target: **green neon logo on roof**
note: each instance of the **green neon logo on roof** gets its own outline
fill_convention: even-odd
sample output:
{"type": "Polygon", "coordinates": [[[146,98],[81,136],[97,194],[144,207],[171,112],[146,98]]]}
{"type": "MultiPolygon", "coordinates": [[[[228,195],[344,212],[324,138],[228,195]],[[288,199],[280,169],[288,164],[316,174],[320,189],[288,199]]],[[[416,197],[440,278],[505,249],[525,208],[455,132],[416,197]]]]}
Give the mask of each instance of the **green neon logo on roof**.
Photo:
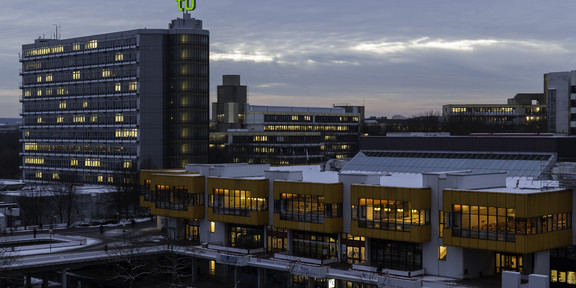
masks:
{"type": "Polygon", "coordinates": [[[183,10],[190,11],[195,10],[196,6],[196,0],[176,0],[178,3],[178,7],[180,11],[185,11],[183,10]],[[184,1],[184,6],[183,4],[184,1]]]}

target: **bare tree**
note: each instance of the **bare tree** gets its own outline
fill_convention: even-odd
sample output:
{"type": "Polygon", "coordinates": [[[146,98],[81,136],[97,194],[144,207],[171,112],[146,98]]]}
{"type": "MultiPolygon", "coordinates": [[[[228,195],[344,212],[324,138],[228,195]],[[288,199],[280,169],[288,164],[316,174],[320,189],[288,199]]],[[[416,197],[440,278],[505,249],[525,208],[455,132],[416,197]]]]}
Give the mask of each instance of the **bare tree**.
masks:
{"type": "Polygon", "coordinates": [[[173,251],[168,250],[164,253],[158,257],[158,261],[156,263],[156,275],[160,278],[167,282],[165,287],[176,288],[182,287],[186,287],[186,279],[190,279],[192,275],[191,266],[191,261],[190,257],[179,255],[173,251]]]}
{"type": "Polygon", "coordinates": [[[120,280],[121,282],[126,283],[127,287],[132,288],[134,287],[135,281],[153,273],[153,267],[151,267],[151,261],[145,257],[142,257],[146,247],[142,247],[134,244],[131,240],[128,245],[116,245],[107,250],[108,255],[109,255],[116,259],[113,264],[116,272],[112,279],[120,280]]]}
{"type": "Polygon", "coordinates": [[[17,199],[17,202],[24,212],[24,220],[26,225],[37,225],[41,226],[44,224],[50,224],[53,220],[52,215],[48,212],[52,210],[52,204],[51,195],[44,186],[39,185],[27,190],[22,190],[22,191],[17,199]]]}
{"type": "Polygon", "coordinates": [[[52,194],[54,196],[56,208],[61,223],[66,223],[68,228],[71,225],[78,211],[79,196],[76,188],[72,182],[61,181],[53,183],[49,186],[52,194]]]}

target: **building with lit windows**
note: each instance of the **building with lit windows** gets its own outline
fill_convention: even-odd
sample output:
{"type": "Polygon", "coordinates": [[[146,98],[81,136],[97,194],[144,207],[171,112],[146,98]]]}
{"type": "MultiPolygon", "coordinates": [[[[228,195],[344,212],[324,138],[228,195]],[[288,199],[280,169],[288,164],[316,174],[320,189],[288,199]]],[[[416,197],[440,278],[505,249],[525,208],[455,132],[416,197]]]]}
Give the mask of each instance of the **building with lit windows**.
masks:
{"type": "Polygon", "coordinates": [[[509,99],[507,104],[453,104],[443,105],[442,114],[444,121],[444,130],[449,131],[454,134],[465,134],[478,132],[501,133],[524,133],[529,132],[533,133],[546,132],[546,114],[547,116],[546,104],[542,93],[520,93],[509,99]]]}
{"type": "Polygon", "coordinates": [[[65,180],[81,183],[93,183],[100,184],[114,182],[128,171],[136,171],[143,167],[152,168],[183,168],[186,163],[206,163],[208,148],[209,104],[209,32],[202,29],[202,22],[185,13],[183,17],[173,20],[169,25],[169,29],[142,29],[64,39],[37,39],[34,43],[23,45],[21,57],[22,95],[20,100],[22,104],[22,178],[27,181],[65,180]]]}
{"type": "Polygon", "coordinates": [[[223,84],[218,86],[217,102],[213,103],[210,139],[210,163],[246,163],[284,165],[319,163],[332,159],[350,158],[357,152],[362,120],[364,116],[364,106],[335,105],[329,108],[320,107],[271,106],[253,105],[247,104],[247,87],[240,84],[240,75],[223,75],[223,84]]]}
{"type": "Polygon", "coordinates": [[[271,167],[267,164],[252,165],[238,164],[187,165],[185,170],[150,170],[141,172],[141,183],[143,187],[142,206],[149,207],[172,238],[192,244],[200,264],[209,274],[256,282],[253,287],[426,287],[427,276],[439,276],[459,279],[498,275],[503,271],[517,271],[526,277],[530,274],[546,275],[553,286],[576,282],[575,266],[567,264],[574,255],[573,208],[573,191],[559,178],[557,156],[554,152],[445,152],[365,150],[359,153],[339,172],[321,170],[316,166],[271,167]]]}

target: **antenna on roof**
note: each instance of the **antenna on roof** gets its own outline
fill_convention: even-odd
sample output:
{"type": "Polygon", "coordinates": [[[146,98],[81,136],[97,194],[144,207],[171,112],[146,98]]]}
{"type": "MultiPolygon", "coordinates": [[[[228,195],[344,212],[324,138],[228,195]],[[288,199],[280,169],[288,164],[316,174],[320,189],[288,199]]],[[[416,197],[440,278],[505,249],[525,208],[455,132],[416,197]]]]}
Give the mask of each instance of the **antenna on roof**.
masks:
{"type": "Polygon", "coordinates": [[[62,25],[53,24],[51,24],[55,26],[55,30],[54,39],[59,40],[60,38],[59,29],[61,26],[62,25]]]}

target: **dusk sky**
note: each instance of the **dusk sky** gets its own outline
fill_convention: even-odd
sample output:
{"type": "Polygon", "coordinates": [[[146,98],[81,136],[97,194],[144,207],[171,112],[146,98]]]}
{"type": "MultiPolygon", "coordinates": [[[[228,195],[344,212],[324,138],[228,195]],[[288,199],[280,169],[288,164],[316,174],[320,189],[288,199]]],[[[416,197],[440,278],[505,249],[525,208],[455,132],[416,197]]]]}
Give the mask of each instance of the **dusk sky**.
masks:
{"type": "MultiPolygon", "coordinates": [[[[196,0],[197,7],[191,17],[203,20],[204,27],[211,33],[210,75],[212,103],[216,98],[216,88],[223,74],[240,74],[242,83],[248,86],[248,101],[255,105],[330,106],[336,104],[366,105],[367,116],[417,115],[431,111],[440,112],[442,104],[476,103],[504,103],[518,92],[543,92],[543,73],[576,69],[576,40],[574,15],[576,4],[574,0],[539,1],[531,0],[486,1],[428,0],[406,1],[370,0],[359,1],[321,0],[310,1],[246,0],[196,0]]],[[[167,28],[170,20],[182,16],[175,0],[122,0],[77,1],[71,0],[21,1],[2,0],[0,17],[0,117],[19,117],[19,56],[22,44],[32,43],[38,37],[52,38],[56,24],[61,26],[61,39],[141,28],[167,28]]]]}

